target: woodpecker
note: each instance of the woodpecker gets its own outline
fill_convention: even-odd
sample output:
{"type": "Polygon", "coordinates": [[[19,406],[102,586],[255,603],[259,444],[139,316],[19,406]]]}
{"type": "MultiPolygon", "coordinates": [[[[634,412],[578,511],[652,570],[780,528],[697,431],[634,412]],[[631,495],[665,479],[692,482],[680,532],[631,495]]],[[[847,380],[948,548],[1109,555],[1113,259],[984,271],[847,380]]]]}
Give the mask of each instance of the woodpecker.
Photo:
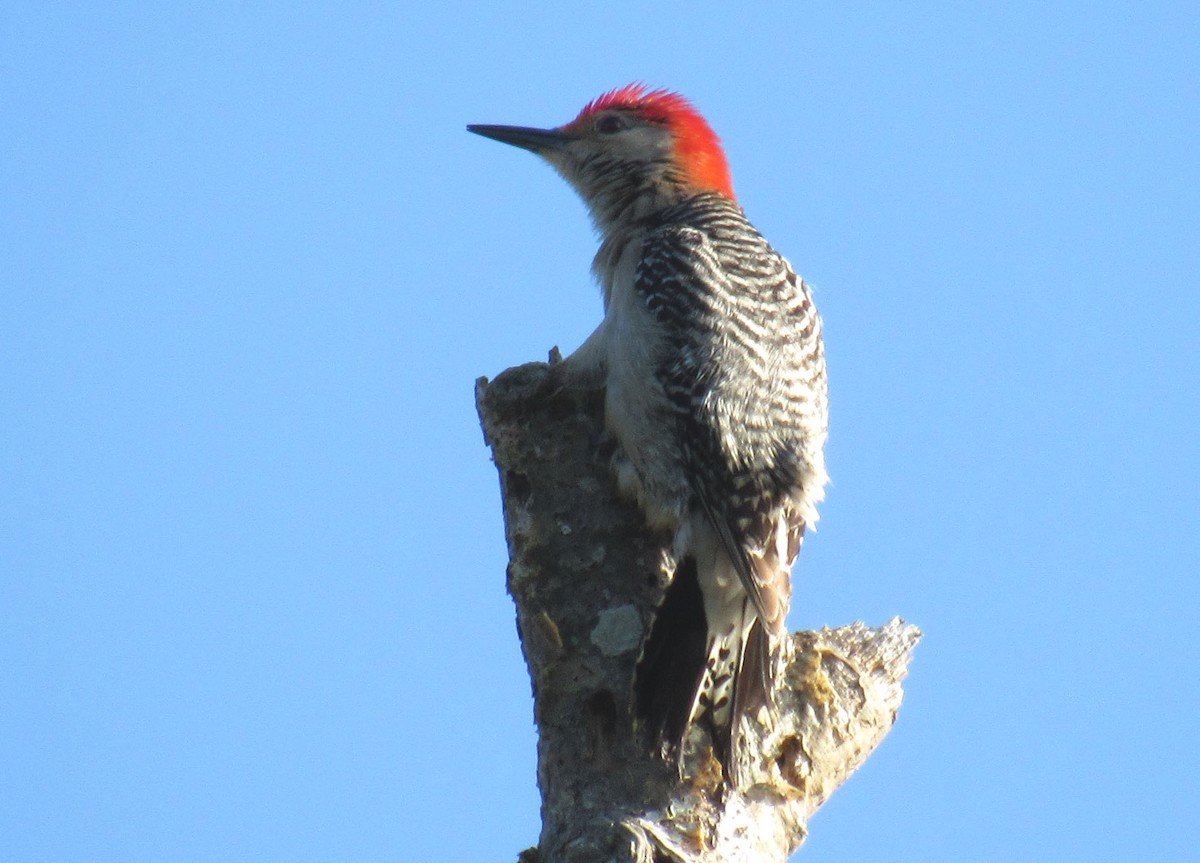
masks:
{"type": "Polygon", "coordinates": [[[823,454],[828,424],[826,372],[821,322],[808,286],[749,222],[734,195],[728,163],[719,139],[693,105],[678,93],[634,84],[605,93],[587,104],[573,121],[553,129],[471,124],[468,131],[536,153],[550,163],[584,200],[601,240],[592,268],[602,290],[605,314],[598,328],[567,361],[582,374],[599,376],[605,387],[605,424],[619,445],[614,464],[619,487],[637,500],[650,527],[673,530],[674,573],[642,647],[634,685],[635,713],[661,755],[681,755],[685,733],[705,721],[728,783],[741,784],[738,752],[744,717],[773,706],[771,697],[791,594],[790,573],[806,529],[814,525],[828,478],[823,454]]]}

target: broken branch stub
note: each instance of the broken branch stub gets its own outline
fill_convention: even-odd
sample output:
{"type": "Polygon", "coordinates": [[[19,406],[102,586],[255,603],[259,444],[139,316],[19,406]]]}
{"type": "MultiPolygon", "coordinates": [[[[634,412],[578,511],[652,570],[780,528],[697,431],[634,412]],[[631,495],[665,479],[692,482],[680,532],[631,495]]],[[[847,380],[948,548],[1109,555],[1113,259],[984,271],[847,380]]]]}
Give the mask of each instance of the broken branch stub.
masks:
{"type": "Polygon", "coordinates": [[[920,632],[897,618],[879,629],[860,624],[795,634],[785,649],[785,670],[774,687],[777,715],[755,717],[747,727],[746,772],[754,781],[734,791],[726,785],[702,729],[688,736],[680,771],[675,760],[655,757],[634,727],[631,683],[642,642],[671,572],[670,535],[646,530],[636,506],[618,497],[608,469],[612,446],[603,433],[603,391],[570,378],[567,364],[532,364],[510,369],[491,382],[481,377],[476,385],[477,409],[500,476],[509,557],[507,587],[516,604],[518,631],[531,678],[538,731],[538,780],[542,795],[542,829],[538,846],[522,854],[522,860],[548,863],[784,861],[805,840],[808,818],[868,756],[891,728],[902,698],[901,683],[920,632]]]}

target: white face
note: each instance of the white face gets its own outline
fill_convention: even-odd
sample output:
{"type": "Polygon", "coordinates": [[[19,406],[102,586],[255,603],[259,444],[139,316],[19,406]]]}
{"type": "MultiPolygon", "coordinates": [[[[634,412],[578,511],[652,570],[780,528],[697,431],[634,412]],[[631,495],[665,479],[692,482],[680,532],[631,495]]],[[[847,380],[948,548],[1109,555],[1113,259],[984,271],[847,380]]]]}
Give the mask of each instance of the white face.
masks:
{"type": "Polygon", "coordinates": [[[670,156],[671,136],[665,123],[649,121],[633,111],[622,109],[609,109],[590,117],[580,129],[567,129],[577,136],[577,140],[568,146],[568,151],[577,147],[586,152],[596,150],[605,151],[624,160],[639,161],[648,161],[670,156]]]}
{"type": "Polygon", "coordinates": [[[609,109],[590,117],[580,124],[571,124],[561,129],[569,137],[563,147],[543,152],[543,156],[580,194],[589,205],[596,219],[602,223],[615,214],[613,211],[638,202],[619,200],[621,193],[633,188],[647,190],[662,186],[672,165],[673,149],[672,135],[666,124],[646,120],[628,109],[609,109]],[[636,175],[640,182],[630,183],[631,175],[636,175]]]}

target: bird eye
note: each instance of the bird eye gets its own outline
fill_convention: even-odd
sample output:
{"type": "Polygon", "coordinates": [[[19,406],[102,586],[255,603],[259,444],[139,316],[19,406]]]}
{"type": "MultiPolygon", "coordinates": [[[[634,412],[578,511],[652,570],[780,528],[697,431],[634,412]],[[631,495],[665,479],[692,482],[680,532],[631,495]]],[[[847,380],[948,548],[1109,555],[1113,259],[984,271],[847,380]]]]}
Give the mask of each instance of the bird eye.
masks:
{"type": "Polygon", "coordinates": [[[625,124],[621,118],[613,114],[610,114],[600,117],[596,125],[596,131],[602,134],[612,134],[620,131],[625,128],[625,124]]]}

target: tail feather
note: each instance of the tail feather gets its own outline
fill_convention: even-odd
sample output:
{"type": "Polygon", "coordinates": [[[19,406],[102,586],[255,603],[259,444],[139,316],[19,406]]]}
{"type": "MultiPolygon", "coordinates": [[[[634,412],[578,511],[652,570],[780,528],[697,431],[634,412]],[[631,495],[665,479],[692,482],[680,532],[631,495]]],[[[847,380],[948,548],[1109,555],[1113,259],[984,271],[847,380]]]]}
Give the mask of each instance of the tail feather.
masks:
{"type": "Polygon", "coordinates": [[[769,703],[772,686],[771,642],[767,631],[754,612],[748,596],[741,596],[738,613],[710,628],[695,557],[683,557],[655,617],[636,670],[634,688],[636,713],[650,741],[660,752],[680,755],[682,741],[689,727],[701,722],[708,728],[715,755],[732,781],[739,754],[742,720],[769,703]]]}
{"type": "Polygon", "coordinates": [[[693,709],[692,722],[706,722],[710,730],[714,753],[723,766],[726,777],[741,785],[737,767],[743,760],[740,756],[744,718],[755,715],[761,707],[769,705],[772,688],[771,644],[767,631],[753,611],[751,601],[746,596],[738,621],[718,633],[710,633],[709,647],[704,678],[693,709]]]}
{"type": "Polygon", "coordinates": [[[742,651],[741,665],[735,680],[731,726],[735,731],[733,735],[734,753],[736,755],[737,731],[741,726],[741,719],[756,714],[760,708],[772,706],[773,670],[770,639],[761,620],[755,619],[750,625],[742,651]]]}
{"type": "Polygon", "coordinates": [[[638,716],[649,736],[659,746],[678,747],[692,717],[694,703],[703,684],[706,662],[706,622],[703,599],[697,577],[695,558],[688,557],[680,562],[657,612],[637,666],[634,685],[635,703],[638,716]]]}
{"type": "Polygon", "coordinates": [[[757,716],[762,707],[771,708],[777,648],[786,631],[785,618],[790,598],[790,570],[803,538],[803,520],[780,511],[760,540],[730,552],[725,533],[713,529],[705,512],[699,510],[683,521],[674,541],[677,569],[656,615],[638,663],[634,686],[637,715],[657,750],[663,753],[673,750],[678,756],[689,726],[702,724],[709,729],[714,753],[723,766],[729,783],[743,785],[737,766],[746,762],[739,753],[745,718],[757,716]]]}

